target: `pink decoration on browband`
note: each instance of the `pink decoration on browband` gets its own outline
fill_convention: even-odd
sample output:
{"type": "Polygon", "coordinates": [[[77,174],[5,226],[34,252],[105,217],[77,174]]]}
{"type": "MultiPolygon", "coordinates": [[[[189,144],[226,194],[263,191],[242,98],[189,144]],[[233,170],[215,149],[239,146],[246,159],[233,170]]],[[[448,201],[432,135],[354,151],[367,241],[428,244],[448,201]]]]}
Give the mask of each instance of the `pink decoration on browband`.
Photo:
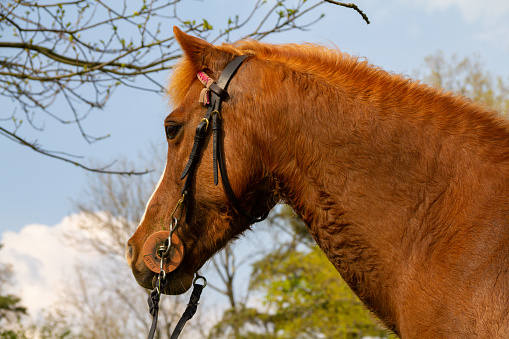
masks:
{"type": "Polygon", "coordinates": [[[206,74],[202,71],[201,71],[197,73],[197,76],[200,81],[206,87],[201,91],[200,95],[199,102],[204,104],[205,105],[209,104],[210,102],[210,87],[211,85],[214,81],[206,74]]]}

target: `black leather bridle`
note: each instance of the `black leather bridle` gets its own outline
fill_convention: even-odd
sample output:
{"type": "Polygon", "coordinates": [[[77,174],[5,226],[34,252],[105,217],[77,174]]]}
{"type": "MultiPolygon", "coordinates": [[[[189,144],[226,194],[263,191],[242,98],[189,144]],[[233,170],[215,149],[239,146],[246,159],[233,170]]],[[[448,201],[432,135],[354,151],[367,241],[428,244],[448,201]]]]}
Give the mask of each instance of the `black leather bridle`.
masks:
{"type": "Polygon", "coordinates": [[[221,141],[221,105],[223,100],[227,99],[228,95],[226,91],[229,83],[242,63],[249,56],[243,55],[235,58],[227,65],[216,83],[212,83],[209,88],[211,92],[210,101],[205,116],[197,126],[193,147],[187,164],[181,176],[181,179],[187,178],[181,192],[183,197],[187,196],[191,182],[192,174],[196,166],[199,155],[211,123],[213,134],[213,161],[214,185],[218,186],[218,166],[225,191],[236,211],[252,224],[266,219],[268,212],[259,217],[250,216],[241,206],[240,202],[234,193],[229,182],[226,170],[225,161],[223,157],[223,147],[221,141]]]}
{"type": "MultiPolygon", "coordinates": [[[[210,92],[210,101],[207,105],[207,110],[205,116],[197,126],[193,146],[187,163],[181,176],[181,180],[186,179],[181,192],[182,196],[175,207],[171,216],[170,234],[165,246],[161,246],[158,250],[161,258],[161,268],[156,285],[149,297],[148,301],[153,321],[148,338],[153,338],[157,324],[158,306],[161,291],[169,282],[162,267],[163,260],[170,255],[172,234],[178,229],[181,219],[187,211],[186,206],[190,187],[199,156],[210,126],[213,132],[213,160],[214,184],[218,186],[218,167],[220,172],[224,189],[237,212],[251,224],[265,220],[269,212],[258,217],[254,217],[245,211],[232,189],[228,179],[223,152],[223,146],[221,142],[221,103],[228,97],[227,88],[229,83],[242,63],[249,56],[244,55],[236,57],[227,65],[216,83],[212,83],[208,88],[210,92]]],[[[193,283],[194,287],[189,304],[170,338],[176,339],[187,321],[192,318],[196,310],[201,293],[206,284],[205,278],[197,274],[193,283]],[[204,281],[203,285],[195,282],[200,279],[204,281]]]]}

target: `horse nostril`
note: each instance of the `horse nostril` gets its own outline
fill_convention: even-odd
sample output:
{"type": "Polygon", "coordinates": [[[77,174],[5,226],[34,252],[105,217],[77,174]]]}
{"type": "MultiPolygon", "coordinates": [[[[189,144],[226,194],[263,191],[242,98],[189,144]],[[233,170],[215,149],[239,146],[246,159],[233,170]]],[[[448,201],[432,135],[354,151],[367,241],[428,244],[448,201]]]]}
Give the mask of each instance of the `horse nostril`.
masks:
{"type": "Polygon", "coordinates": [[[126,259],[129,265],[131,265],[133,254],[133,247],[128,242],[126,250],[126,259]]]}

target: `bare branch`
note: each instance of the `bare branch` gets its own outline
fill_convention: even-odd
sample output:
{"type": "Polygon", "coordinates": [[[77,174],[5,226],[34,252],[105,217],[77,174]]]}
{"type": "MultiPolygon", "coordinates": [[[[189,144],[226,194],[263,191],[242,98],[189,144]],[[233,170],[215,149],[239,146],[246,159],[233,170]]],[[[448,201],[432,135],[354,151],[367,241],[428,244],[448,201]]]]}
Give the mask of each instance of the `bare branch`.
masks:
{"type": "Polygon", "coordinates": [[[76,161],[62,156],[56,155],[57,153],[64,154],[63,152],[58,152],[47,150],[41,148],[34,142],[29,142],[1,127],[0,128],[0,133],[13,141],[14,141],[21,145],[26,146],[39,153],[59,160],[73,164],[76,166],[91,172],[109,174],[132,175],[141,175],[152,172],[152,170],[146,170],[141,172],[135,171],[110,171],[105,168],[111,167],[111,164],[102,168],[92,168],[84,165],[76,161]]]}
{"type": "MultiPolygon", "coordinates": [[[[125,86],[163,95],[165,91],[161,73],[170,71],[181,54],[170,29],[161,29],[176,23],[188,33],[212,41],[246,38],[261,39],[271,34],[293,30],[306,30],[325,15],[312,15],[324,1],[278,0],[274,6],[265,1],[258,0],[242,15],[236,15],[228,19],[223,28],[214,28],[206,19],[184,18],[177,12],[182,0],[145,0],[141,2],[91,0],[45,1],[43,5],[34,0],[0,2],[0,50],[6,53],[0,53],[0,94],[16,103],[21,110],[13,109],[13,120],[21,121],[19,114],[25,114],[31,126],[41,131],[45,118],[35,119],[43,114],[63,124],[76,124],[81,135],[87,142],[100,140],[104,137],[92,137],[82,128],[82,122],[95,108],[104,108],[117,86],[125,86]],[[67,102],[71,109],[56,113],[51,108],[54,104],[67,102]],[[255,27],[253,31],[246,31],[248,26],[255,27]]],[[[24,146],[35,145],[21,138],[22,142],[17,139],[17,127],[9,129],[4,126],[1,134],[24,146]]],[[[45,155],[51,154],[58,159],[54,152],[46,151],[38,146],[31,148],[45,155]]],[[[344,7],[350,7],[363,14],[355,5],[328,1],[344,7]]],[[[77,164],[72,159],[66,161],[77,164]]]]}
{"type": "Polygon", "coordinates": [[[368,24],[370,24],[370,22],[367,16],[363,11],[358,8],[358,6],[352,3],[344,3],[332,0],[323,0],[326,2],[340,6],[350,8],[356,10],[362,17],[366,22],[368,24]]]}

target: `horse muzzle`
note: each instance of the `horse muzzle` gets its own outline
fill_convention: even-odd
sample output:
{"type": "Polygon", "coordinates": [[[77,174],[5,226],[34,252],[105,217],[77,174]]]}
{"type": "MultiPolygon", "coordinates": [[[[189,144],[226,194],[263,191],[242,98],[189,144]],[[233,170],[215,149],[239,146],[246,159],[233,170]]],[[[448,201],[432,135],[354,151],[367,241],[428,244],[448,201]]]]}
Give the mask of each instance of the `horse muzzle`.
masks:
{"type": "Polygon", "coordinates": [[[182,262],[184,258],[184,247],[182,242],[175,232],[171,237],[171,246],[169,242],[170,231],[158,231],[149,236],[143,243],[141,252],[137,253],[136,246],[131,240],[128,242],[126,250],[126,259],[128,264],[131,268],[134,276],[139,285],[145,288],[150,289],[154,288],[160,272],[163,272],[169,282],[161,292],[165,294],[181,294],[188,290],[192,285],[193,275],[185,273],[182,269],[174,272],[182,262]]]}
{"type": "Polygon", "coordinates": [[[171,243],[169,244],[170,231],[163,231],[154,232],[144,243],[142,252],[143,260],[148,269],[155,273],[159,274],[162,271],[166,273],[169,273],[173,271],[179,266],[183,259],[184,255],[184,245],[175,232],[171,236],[171,243]]]}

